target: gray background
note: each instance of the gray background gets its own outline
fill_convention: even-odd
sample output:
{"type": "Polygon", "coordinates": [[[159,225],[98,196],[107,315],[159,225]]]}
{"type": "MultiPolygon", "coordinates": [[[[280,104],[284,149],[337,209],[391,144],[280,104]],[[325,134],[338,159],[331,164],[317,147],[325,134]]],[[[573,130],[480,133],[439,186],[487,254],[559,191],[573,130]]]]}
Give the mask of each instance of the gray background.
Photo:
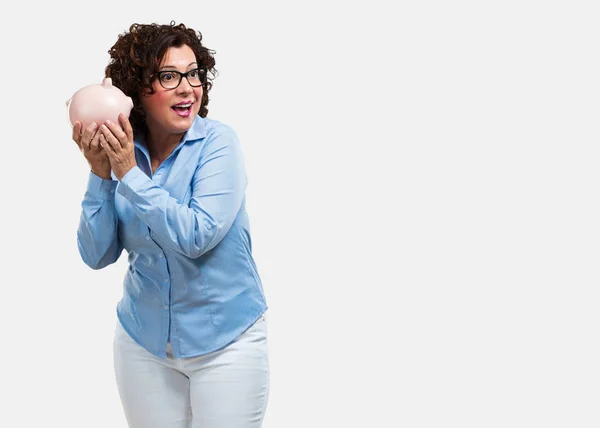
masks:
{"type": "Polygon", "coordinates": [[[593,1],[393,2],[309,1],[130,2],[109,0],[92,4],[77,2],[18,2],[2,18],[2,127],[2,307],[0,321],[4,331],[1,357],[2,426],[125,427],[112,369],[112,337],[126,258],[100,272],[88,269],[79,258],[75,234],[89,169],[71,138],[64,102],[81,86],[101,82],[110,46],[132,22],[182,22],[203,32],[207,46],[215,50],[218,71],[208,115],[237,129],[245,152],[249,178],[248,201],[256,258],[269,302],[272,390],[264,428],[329,427],[599,427],[598,264],[600,243],[598,189],[599,39],[598,14],[593,1]]]}

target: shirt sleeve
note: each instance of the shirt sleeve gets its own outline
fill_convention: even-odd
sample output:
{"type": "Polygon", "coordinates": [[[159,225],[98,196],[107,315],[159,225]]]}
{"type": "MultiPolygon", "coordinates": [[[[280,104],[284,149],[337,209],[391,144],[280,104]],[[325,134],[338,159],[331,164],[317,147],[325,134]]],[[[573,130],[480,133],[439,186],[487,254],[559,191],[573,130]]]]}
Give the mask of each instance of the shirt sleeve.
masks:
{"type": "Polygon", "coordinates": [[[155,183],[136,166],[123,177],[117,191],[130,201],[136,214],[150,229],[153,237],[158,243],[192,258],[199,257],[216,246],[228,232],[236,217],[245,195],[247,183],[243,155],[237,136],[234,131],[228,130],[208,140],[203,150],[192,178],[192,193],[189,205],[181,204],[163,188],[155,183]]]}
{"type": "Polygon", "coordinates": [[[77,236],[78,249],[84,263],[93,269],[101,269],[117,261],[123,249],[118,236],[118,219],[115,208],[114,194],[118,181],[103,179],[90,171],[87,189],[82,204],[82,210],[77,236]]]}

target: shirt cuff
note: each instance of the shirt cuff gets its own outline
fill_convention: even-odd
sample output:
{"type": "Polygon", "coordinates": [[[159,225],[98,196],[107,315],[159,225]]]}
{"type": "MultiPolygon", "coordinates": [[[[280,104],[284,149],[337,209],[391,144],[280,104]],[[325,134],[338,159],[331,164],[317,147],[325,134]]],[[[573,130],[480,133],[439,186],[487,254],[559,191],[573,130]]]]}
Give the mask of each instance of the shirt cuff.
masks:
{"type": "Polygon", "coordinates": [[[91,197],[102,200],[114,200],[114,193],[117,186],[118,182],[113,180],[104,179],[98,176],[94,173],[90,171],[88,181],[87,192],[91,197]]]}
{"type": "Polygon", "coordinates": [[[131,169],[121,178],[119,187],[117,191],[127,199],[130,200],[138,191],[142,189],[144,184],[150,179],[137,165],[131,169]]]}

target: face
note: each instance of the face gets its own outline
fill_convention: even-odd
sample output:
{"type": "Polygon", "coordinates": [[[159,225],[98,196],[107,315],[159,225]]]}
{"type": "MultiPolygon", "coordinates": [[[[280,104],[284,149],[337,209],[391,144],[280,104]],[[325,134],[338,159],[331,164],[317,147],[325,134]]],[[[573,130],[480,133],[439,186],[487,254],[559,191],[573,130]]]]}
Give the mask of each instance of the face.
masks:
{"type": "MultiPolygon", "coordinates": [[[[185,133],[191,126],[199,111],[203,92],[203,87],[192,87],[184,76],[176,89],[165,89],[156,78],[152,83],[155,93],[141,97],[141,103],[147,115],[146,121],[150,133],[159,136],[165,136],[185,133]]],[[[189,46],[185,45],[180,47],[172,47],[168,49],[161,63],[158,71],[176,71],[185,73],[198,67],[194,53],[189,46]]],[[[178,80],[179,75],[174,74],[178,80]]]]}

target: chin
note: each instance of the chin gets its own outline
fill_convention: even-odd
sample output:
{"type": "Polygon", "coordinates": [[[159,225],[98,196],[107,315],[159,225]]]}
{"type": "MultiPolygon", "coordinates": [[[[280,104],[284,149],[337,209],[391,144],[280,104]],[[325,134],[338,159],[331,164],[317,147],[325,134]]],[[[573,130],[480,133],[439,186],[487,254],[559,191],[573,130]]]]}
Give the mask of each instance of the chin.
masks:
{"type": "Polygon", "coordinates": [[[191,128],[192,122],[189,122],[191,123],[185,125],[181,124],[172,126],[171,129],[173,134],[182,134],[186,132],[191,128]]]}
{"type": "Polygon", "coordinates": [[[192,125],[194,121],[196,116],[191,116],[186,118],[182,118],[173,122],[171,122],[171,127],[181,132],[184,132],[188,130],[192,125]]]}

